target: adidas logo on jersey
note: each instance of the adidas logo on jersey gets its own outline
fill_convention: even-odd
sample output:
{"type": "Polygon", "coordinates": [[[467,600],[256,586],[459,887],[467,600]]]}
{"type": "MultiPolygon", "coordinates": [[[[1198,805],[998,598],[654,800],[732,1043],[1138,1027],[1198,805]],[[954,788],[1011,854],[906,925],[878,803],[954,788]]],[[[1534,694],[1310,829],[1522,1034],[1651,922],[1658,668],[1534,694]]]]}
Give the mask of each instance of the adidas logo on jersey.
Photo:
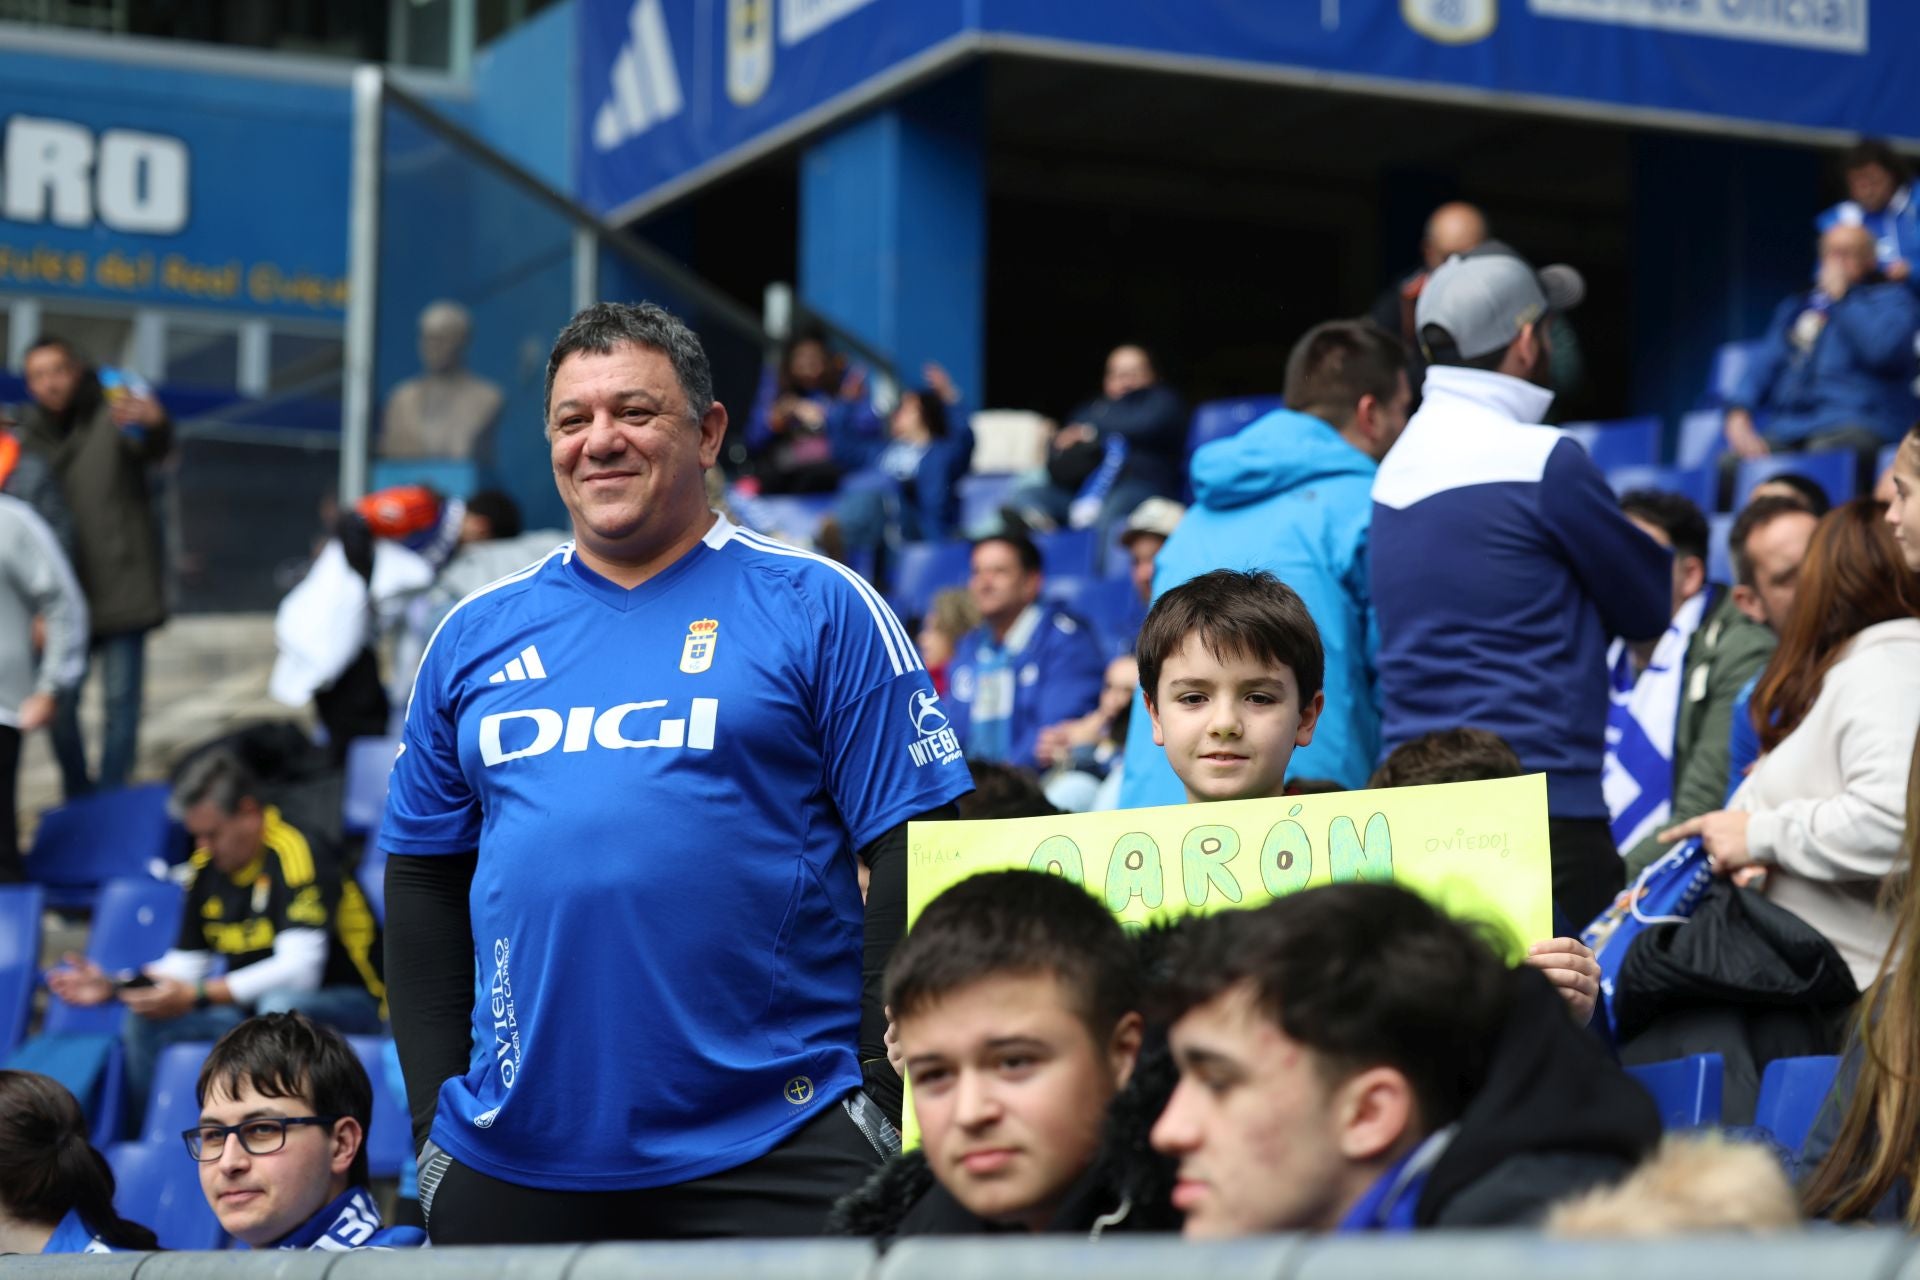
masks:
{"type": "Polygon", "coordinates": [[[502,670],[492,673],[488,678],[489,683],[498,684],[510,681],[523,681],[546,678],[546,672],[535,646],[529,645],[517,656],[508,662],[502,670]]]}
{"type": "Polygon", "coordinates": [[[609,153],[653,127],[681,113],[683,106],[682,90],[660,0],[635,0],[629,15],[630,40],[620,49],[611,71],[608,96],[594,116],[592,136],[596,150],[609,153]]]}

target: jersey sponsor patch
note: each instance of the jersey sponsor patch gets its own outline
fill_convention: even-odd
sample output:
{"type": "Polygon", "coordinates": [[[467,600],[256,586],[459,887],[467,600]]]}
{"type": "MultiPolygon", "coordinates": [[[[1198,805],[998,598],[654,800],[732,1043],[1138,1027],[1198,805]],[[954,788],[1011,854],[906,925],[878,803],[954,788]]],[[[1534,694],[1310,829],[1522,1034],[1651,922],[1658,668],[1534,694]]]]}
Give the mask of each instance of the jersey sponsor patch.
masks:
{"type": "Polygon", "coordinates": [[[916,737],[908,743],[909,755],[917,768],[933,763],[947,764],[959,759],[962,752],[957,736],[951,728],[948,714],[940,707],[938,695],[927,689],[915,689],[910,696],[909,713],[916,737]]]}
{"type": "Polygon", "coordinates": [[[685,642],[679,667],[680,671],[687,674],[697,674],[707,671],[711,666],[717,641],[719,621],[709,618],[695,621],[690,626],[685,642]]]}

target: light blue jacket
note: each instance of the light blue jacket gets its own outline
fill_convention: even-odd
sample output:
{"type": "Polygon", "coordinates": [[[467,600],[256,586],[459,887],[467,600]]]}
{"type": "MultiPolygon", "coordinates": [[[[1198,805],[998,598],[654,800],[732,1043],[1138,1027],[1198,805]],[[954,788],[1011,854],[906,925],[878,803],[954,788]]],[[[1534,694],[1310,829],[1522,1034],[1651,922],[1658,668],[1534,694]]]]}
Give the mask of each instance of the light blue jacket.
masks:
{"type": "MultiPolygon", "coordinates": [[[[1295,752],[1287,778],[1331,779],[1348,788],[1364,788],[1379,755],[1380,723],[1373,662],[1378,639],[1370,595],[1367,549],[1375,462],[1319,419],[1283,408],[1254,421],[1236,435],[1201,447],[1190,464],[1196,502],[1157,556],[1154,596],[1215,568],[1267,569],[1300,594],[1319,629],[1325,654],[1325,710],[1310,745],[1295,752]]],[[[1122,808],[1182,803],[1186,794],[1153,739],[1139,694],[1129,725],[1121,799],[1122,808]]]]}

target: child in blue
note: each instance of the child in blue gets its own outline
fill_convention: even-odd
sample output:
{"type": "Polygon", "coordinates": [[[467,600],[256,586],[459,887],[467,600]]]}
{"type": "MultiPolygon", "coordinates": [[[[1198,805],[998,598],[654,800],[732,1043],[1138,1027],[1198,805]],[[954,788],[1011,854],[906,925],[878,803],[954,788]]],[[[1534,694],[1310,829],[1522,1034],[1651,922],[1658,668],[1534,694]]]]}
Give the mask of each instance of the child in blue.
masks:
{"type": "Polygon", "coordinates": [[[114,1208],[115,1180],[106,1160],[89,1144],[86,1120],[77,1101],[59,1082],[35,1072],[0,1070],[0,1254],[100,1253],[157,1249],[155,1237],[147,1228],[121,1218],[114,1208]]]}
{"type": "Polygon", "coordinates": [[[197,1161],[202,1190],[223,1228],[250,1248],[335,1251],[421,1247],[426,1235],[415,1227],[384,1227],[370,1192],[366,1142],[373,1104],[372,1084],[357,1055],[338,1033],[297,1013],[260,1015],[238,1025],[217,1042],[203,1066],[197,1084],[201,1123],[183,1133],[188,1155],[197,1161]]]}

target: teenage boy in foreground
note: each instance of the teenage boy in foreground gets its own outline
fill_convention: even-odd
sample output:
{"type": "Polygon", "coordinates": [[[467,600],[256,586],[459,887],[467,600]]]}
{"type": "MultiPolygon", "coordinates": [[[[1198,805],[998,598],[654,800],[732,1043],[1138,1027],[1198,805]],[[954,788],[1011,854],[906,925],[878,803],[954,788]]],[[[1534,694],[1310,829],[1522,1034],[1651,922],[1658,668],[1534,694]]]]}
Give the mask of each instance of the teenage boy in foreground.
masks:
{"type": "Polygon", "coordinates": [[[1254,910],[1230,911],[1188,922],[1174,937],[1163,1001],[1180,1081],[1152,1133],[1153,1147],[1181,1162],[1172,1199],[1189,1238],[1292,1231],[1357,1231],[1517,1225],[1535,1221],[1559,1198],[1624,1176],[1660,1139],[1660,1120],[1648,1095],[1608,1058],[1601,1043],[1572,1025],[1548,983],[1531,968],[1508,969],[1482,938],[1409,891],[1389,885],[1345,884],[1304,890],[1254,910]]]}
{"type": "Polygon", "coordinates": [[[425,1244],[424,1232],[410,1227],[384,1228],[370,1192],[365,1142],[372,1111],[372,1085],[358,1057],[338,1033],[297,1013],[259,1015],[237,1025],[217,1042],[203,1065],[197,1084],[201,1123],[183,1132],[188,1152],[197,1160],[202,1190],[223,1228],[252,1248],[340,1251],[362,1248],[411,1248],[425,1244]]]}
{"type": "Polygon", "coordinates": [[[889,1239],[902,1235],[1049,1232],[1099,1235],[1108,1230],[1171,1230],[1178,1224],[1166,1201],[1171,1166],[1147,1152],[1146,1135],[1172,1084],[1163,1041],[1142,1055],[1141,960],[1113,914],[1080,887],[1053,875],[1016,870],[974,875],[930,902],[891,959],[885,989],[921,1132],[922,1148],[896,1157],[836,1207],[829,1231],[889,1239]]]}
{"type": "MultiPolygon", "coordinates": [[[[1323,691],[1324,654],[1317,627],[1298,594],[1268,572],[1221,569],[1199,576],[1164,594],[1148,613],[1136,644],[1143,695],[1152,723],[1154,740],[1185,787],[1189,803],[1277,797],[1284,795],[1284,775],[1295,748],[1308,745],[1326,704],[1323,691]]],[[[1547,971],[1579,1022],[1587,1022],[1598,994],[1598,967],[1578,939],[1558,938],[1533,945],[1526,963],[1547,971]]]]}

